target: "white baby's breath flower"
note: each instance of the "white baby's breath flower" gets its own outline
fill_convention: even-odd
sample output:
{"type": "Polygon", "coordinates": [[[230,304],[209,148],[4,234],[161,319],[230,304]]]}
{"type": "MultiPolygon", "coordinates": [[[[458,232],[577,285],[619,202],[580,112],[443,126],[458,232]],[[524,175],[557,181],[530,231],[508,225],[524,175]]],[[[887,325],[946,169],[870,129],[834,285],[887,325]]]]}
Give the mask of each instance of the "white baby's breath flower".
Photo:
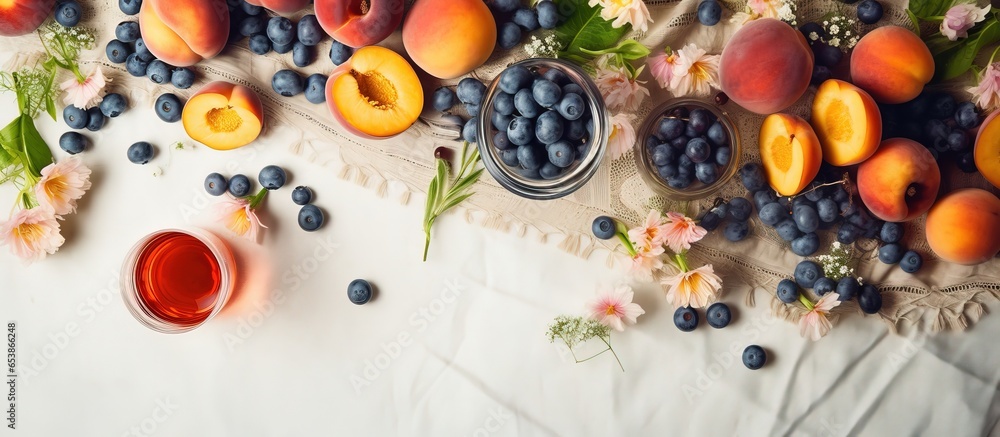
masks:
{"type": "Polygon", "coordinates": [[[838,25],[834,24],[832,25],[831,25],[829,29],[830,33],[831,33],[835,34],[840,32],[840,29],[838,25]]]}
{"type": "Polygon", "coordinates": [[[815,32],[810,32],[809,35],[809,39],[813,41],[817,41],[819,38],[818,34],[815,32]]]}
{"type": "Polygon", "coordinates": [[[839,39],[841,38],[833,37],[835,38],[831,38],[828,42],[829,45],[833,47],[840,47],[841,40],[839,39]]]}

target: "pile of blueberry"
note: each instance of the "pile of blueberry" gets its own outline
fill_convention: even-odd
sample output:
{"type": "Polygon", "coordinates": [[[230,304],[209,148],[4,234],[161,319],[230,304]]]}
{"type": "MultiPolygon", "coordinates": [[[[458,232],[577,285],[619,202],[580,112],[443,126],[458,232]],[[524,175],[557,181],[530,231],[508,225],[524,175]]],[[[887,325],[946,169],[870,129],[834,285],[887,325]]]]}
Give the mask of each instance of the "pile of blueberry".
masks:
{"type": "Polygon", "coordinates": [[[533,179],[555,179],[562,175],[588,154],[594,121],[589,109],[590,104],[582,87],[573,81],[559,68],[550,68],[540,71],[517,65],[506,68],[499,77],[498,90],[493,100],[491,123],[495,129],[492,142],[504,164],[518,170],[523,176],[533,179]]]}
{"type": "Polygon", "coordinates": [[[521,42],[524,33],[533,31],[539,28],[546,29],[555,29],[564,19],[563,15],[567,15],[559,11],[559,7],[552,0],[540,0],[533,9],[522,6],[520,0],[494,0],[488,3],[497,22],[497,43],[500,48],[507,50],[512,48],[521,42]]]}
{"type": "Polygon", "coordinates": [[[645,157],[660,179],[669,187],[680,190],[714,184],[732,160],[731,140],[726,129],[720,120],[707,108],[682,106],[671,109],[654,125],[653,130],[645,139],[646,153],[645,157]]]}
{"type": "Polygon", "coordinates": [[[718,0],[703,0],[698,4],[697,15],[698,19],[701,24],[707,26],[714,26],[721,20],[722,12],[722,7],[718,0]]]}
{"type": "MultiPolygon", "coordinates": [[[[138,21],[123,21],[116,26],[115,33],[115,38],[108,42],[106,49],[106,56],[112,63],[124,64],[128,73],[135,77],[147,77],[153,82],[159,84],[170,84],[179,89],[187,89],[193,85],[195,77],[194,71],[187,67],[173,67],[158,59],[149,51],[141,37],[140,27],[138,21]]],[[[136,15],[141,5],[141,0],[119,0],[119,8],[127,15],[136,15]]]]}
{"type": "Polygon", "coordinates": [[[925,92],[909,102],[896,105],[880,105],[883,122],[883,138],[902,137],[908,138],[923,144],[940,163],[949,159],[954,161],[964,173],[977,173],[973,152],[975,129],[982,121],[974,103],[970,101],[958,102],[951,94],[943,93],[925,92]]]}
{"type": "Polygon", "coordinates": [[[721,201],[704,214],[699,217],[699,225],[709,232],[712,232],[724,224],[723,233],[726,239],[732,242],[736,242],[744,240],[750,234],[749,219],[753,213],[753,207],[750,201],[742,197],[737,197],[727,201],[721,201]]]}
{"type": "Polygon", "coordinates": [[[303,78],[297,71],[289,69],[284,69],[275,73],[272,78],[271,84],[274,91],[280,95],[286,97],[293,97],[302,93],[309,103],[319,104],[326,101],[325,89],[328,76],[318,73],[313,74],[307,77],[303,78]]]}
{"type": "Polygon", "coordinates": [[[912,250],[908,250],[902,245],[903,227],[901,223],[885,222],[882,227],[877,237],[881,244],[878,253],[878,259],[883,263],[891,265],[898,263],[903,271],[911,274],[919,271],[922,266],[922,258],[918,252],[912,250]]]}
{"type": "Polygon", "coordinates": [[[110,93],[104,96],[100,104],[87,110],[82,109],[73,105],[66,106],[63,111],[63,118],[66,124],[72,129],[85,129],[95,132],[101,130],[105,125],[108,118],[114,118],[125,112],[128,108],[128,103],[124,96],[118,93],[110,93]]]}
{"type": "Polygon", "coordinates": [[[823,296],[831,292],[838,293],[838,300],[842,302],[857,298],[858,305],[865,314],[876,314],[882,308],[882,296],[878,289],[872,284],[866,284],[862,286],[857,278],[847,276],[836,281],[825,276],[822,268],[813,261],[806,260],[799,263],[795,269],[793,279],[784,279],[779,282],[776,290],[778,299],[787,304],[793,304],[798,301],[802,289],[812,289],[817,296],[823,296]]]}
{"type": "MultiPolygon", "coordinates": [[[[719,329],[728,326],[732,319],[732,313],[729,307],[725,303],[717,302],[709,306],[706,311],[706,320],[708,324],[714,328],[719,329]]],[[[680,330],[684,332],[691,332],[696,328],[699,322],[699,316],[695,309],[690,307],[681,307],[676,309],[673,318],[675,326],[680,330]]]]}
{"type": "MultiPolygon", "coordinates": [[[[252,188],[252,181],[246,176],[242,174],[235,175],[228,179],[219,173],[210,173],[204,181],[204,187],[207,193],[214,196],[221,196],[227,192],[234,197],[241,198],[251,196],[252,188]]],[[[325,223],[325,216],[321,209],[312,204],[313,194],[309,187],[299,186],[292,190],[291,196],[294,203],[302,206],[298,215],[298,225],[304,230],[310,232],[318,230],[325,223]]],[[[285,172],[281,167],[274,165],[267,165],[258,173],[258,181],[263,188],[269,191],[277,190],[285,185],[287,177],[285,172]]]]}

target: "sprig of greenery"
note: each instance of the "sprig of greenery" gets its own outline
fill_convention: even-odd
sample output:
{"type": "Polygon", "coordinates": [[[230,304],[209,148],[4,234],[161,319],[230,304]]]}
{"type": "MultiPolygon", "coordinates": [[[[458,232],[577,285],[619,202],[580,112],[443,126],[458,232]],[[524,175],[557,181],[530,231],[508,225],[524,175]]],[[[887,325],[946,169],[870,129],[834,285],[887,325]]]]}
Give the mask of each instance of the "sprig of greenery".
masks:
{"type": "Polygon", "coordinates": [[[601,17],[601,5],[590,6],[587,0],[557,0],[560,11],[568,11],[567,18],[555,30],[555,34],[562,48],[558,54],[559,58],[566,59],[584,66],[596,57],[593,53],[605,51],[610,48],[614,48],[624,35],[631,29],[631,25],[624,25],[618,28],[613,27],[612,22],[601,17]]]}
{"type": "Polygon", "coordinates": [[[54,22],[39,31],[39,36],[48,58],[45,62],[46,68],[53,70],[57,67],[71,71],[79,82],[86,80],[86,76],[80,71],[78,63],[80,52],[94,48],[96,39],[92,31],[82,27],[74,27],[68,28],[54,22]]]}
{"type": "Polygon", "coordinates": [[[611,345],[611,332],[610,328],[593,319],[576,316],[560,315],[554,319],[546,334],[549,340],[554,343],[556,339],[562,340],[569,349],[576,363],[582,363],[598,356],[606,352],[610,351],[615,358],[624,373],[624,369],[619,358],[611,345]],[[578,359],[573,348],[595,338],[601,340],[607,348],[589,357],[582,359],[578,359]]]}
{"type": "MultiPolygon", "coordinates": [[[[966,73],[974,66],[974,62],[983,49],[1000,42],[1000,8],[991,8],[990,12],[983,21],[976,24],[968,33],[968,37],[952,41],[936,30],[930,35],[921,35],[935,59],[935,79],[944,81],[956,78],[966,73]]],[[[920,25],[921,21],[938,22],[943,21],[943,16],[956,3],[937,0],[910,0],[907,12],[916,31],[920,33],[920,25]]]]}
{"type": "Polygon", "coordinates": [[[436,176],[430,181],[423,225],[425,236],[425,243],[422,261],[426,261],[431,235],[431,230],[436,218],[451,208],[459,204],[475,193],[468,191],[471,187],[480,177],[484,169],[474,170],[481,159],[478,149],[474,146],[470,147],[469,142],[464,142],[460,161],[461,166],[453,181],[449,184],[448,177],[448,163],[446,159],[440,157],[436,158],[436,176]]]}
{"type": "Polygon", "coordinates": [[[36,205],[31,189],[41,177],[41,170],[54,161],[48,146],[35,127],[34,118],[44,107],[55,120],[55,97],[54,75],[52,71],[37,66],[31,68],[27,67],[14,73],[0,72],[0,89],[14,92],[17,97],[19,115],[0,131],[0,183],[13,182],[20,188],[18,200],[26,209],[36,205]]]}

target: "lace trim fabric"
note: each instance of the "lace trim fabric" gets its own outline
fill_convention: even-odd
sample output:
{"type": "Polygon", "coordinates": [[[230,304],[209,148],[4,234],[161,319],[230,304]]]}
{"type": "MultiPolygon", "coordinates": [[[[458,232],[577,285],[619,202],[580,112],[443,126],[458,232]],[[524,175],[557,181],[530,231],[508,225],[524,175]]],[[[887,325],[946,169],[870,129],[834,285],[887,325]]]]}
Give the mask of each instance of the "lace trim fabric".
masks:
{"type": "MultiPolygon", "coordinates": [[[[381,197],[395,196],[404,205],[414,192],[422,193],[433,175],[433,150],[439,146],[456,147],[461,126],[429,109],[412,128],[397,137],[382,141],[363,140],[344,134],[323,105],[313,105],[300,98],[283,98],[270,91],[270,77],[278,70],[291,67],[290,54],[252,55],[244,40],[228,46],[224,56],[196,65],[200,84],[219,79],[241,84],[258,92],[265,106],[266,120],[262,141],[267,141],[267,130],[289,127],[301,131],[300,140],[287,145],[289,152],[329,169],[332,175],[372,189],[381,197]]],[[[610,244],[591,237],[590,224],[596,215],[613,214],[630,223],[639,223],[650,209],[677,209],[686,206],[655,195],[640,179],[631,151],[620,158],[606,163],[585,187],[561,200],[529,201],[507,192],[490,177],[484,177],[464,206],[464,218],[487,228],[524,236],[535,235],[543,242],[553,239],[568,253],[587,258],[600,251],[607,254],[608,265],[619,264],[621,257],[610,244]]],[[[925,258],[924,269],[917,275],[904,274],[897,266],[886,266],[876,261],[874,244],[861,244],[857,272],[868,282],[878,283],[883,295],[883,307],[879,315],[892,329],[963,330],[985,314],[983,303],[1000,298],[1000,264],[996,260],[977,266],[959,266],[936,260],[923,237],[923,221],[906,225],[906,246],[919,250],[925,258]]],[[[727,284],[741,283],[753,286],[744,299],[752,306],[762,294],[777,315],[795,322],[801,309],[780,303],[773,295],[777,282],[790,275],[801,258],[793,254],[774,232],[754,219],[751,238],[733,245],[715,233],[704,240],[692,254],[695,263],[713,263],[727,284]]],[[[645,34],[630,35],[656,51],[667,45],[678,48],[691,41],[717,54],[736,29],[726,13],[718,25],[709,29],[697,23],[695,12],[698,2],[646,1],[655,22],[645,34]]],[[[144,78],[132,78],[121,66],[108,63],[102,52],[118,21],[129,20],[110,2],[89,5],[83,24],[98,30],[98,46],[90,55],[112,77],[114,90],[127,89],[133,106],[150,106],[158,94],[169,91],[186,98],[194,91],[159,86],[144,78]]],[[[730,103],[725,106],[737,122],[744,146],[740,162],[758,161],[757,132],[764,117],[744,111],[730,103]]],[[[818,19],[836,10],[853,17],[853,6],[831,1],[796,1],[799,23],[818,19]]],[[[520,48],[496,53],[471,75],[488,83],[509,64],[527,56],[520,48]]],[[[632,117],[637,127],[653,107],[672,97],[646,75],[652,95],[632,117]]],[[[42,46],[31,35],[10,40],[20,50],[7,67],[13,69],[31,60],[27,53],[42,46]]],[[[885,15],[881,23],[907,24],[906,0],[883,0],[885,15]]],[[[970,177],[950,168],[943,189],[971,186],[993,189],[979,176],[970,177]]],[[[329,39],[316,48],[321,60],[307,69],[297,69],[304,74],[329,73],[333,66],[322,56],[329,51],[329,39]]],[[[736,177],[715,196],[726,198],[748,195],[736,177]]],[[[808,117],[813,90],[787,111],[808,117]]],[[[859,311],[854,302],[835,308],[834,316],[859,311]]],[[[742,11],[746,2],[722,1],[728,11],[742,11]]],[[[384,44],[402,52],[398,32],[384,44]]],[[[426,91],[442,85],[455,85],[457,80],[424,83],[426,91]]],[[[691,204],[696,209],[710,205],[712,198],[691,204]]]]}

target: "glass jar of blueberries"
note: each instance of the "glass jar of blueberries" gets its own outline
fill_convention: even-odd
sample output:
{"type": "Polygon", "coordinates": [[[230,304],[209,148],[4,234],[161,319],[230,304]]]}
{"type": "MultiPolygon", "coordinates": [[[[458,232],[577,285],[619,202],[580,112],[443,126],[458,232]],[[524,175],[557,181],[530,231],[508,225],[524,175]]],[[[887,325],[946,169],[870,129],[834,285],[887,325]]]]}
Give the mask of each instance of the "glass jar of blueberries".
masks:
{"type": "Polygon", "coordinates": [[[681,98],[667,101],[651,111],[638,132],[634,153],[639,173],[648,186],[656,193],[673,200],[695,200],[704,198],[714,193],[733,177],[737,170],[741,153],[741,145],[738,131],[728,114],[713,103],[706,101],[688,98],[681,98]]]}
{"type": "Polygon", "coordinates": [[[575,65],[556,59],[533,58],[518,62],[505,69],[488,87],[479,115],[477,136],[479,149],[485,168],[505,188],[522,197],[533,199],[554,199],[570,194],[586,184],[596,172],[603,158],[611,128],[610,120],[598,89],[586,73],[575,65]]]}

